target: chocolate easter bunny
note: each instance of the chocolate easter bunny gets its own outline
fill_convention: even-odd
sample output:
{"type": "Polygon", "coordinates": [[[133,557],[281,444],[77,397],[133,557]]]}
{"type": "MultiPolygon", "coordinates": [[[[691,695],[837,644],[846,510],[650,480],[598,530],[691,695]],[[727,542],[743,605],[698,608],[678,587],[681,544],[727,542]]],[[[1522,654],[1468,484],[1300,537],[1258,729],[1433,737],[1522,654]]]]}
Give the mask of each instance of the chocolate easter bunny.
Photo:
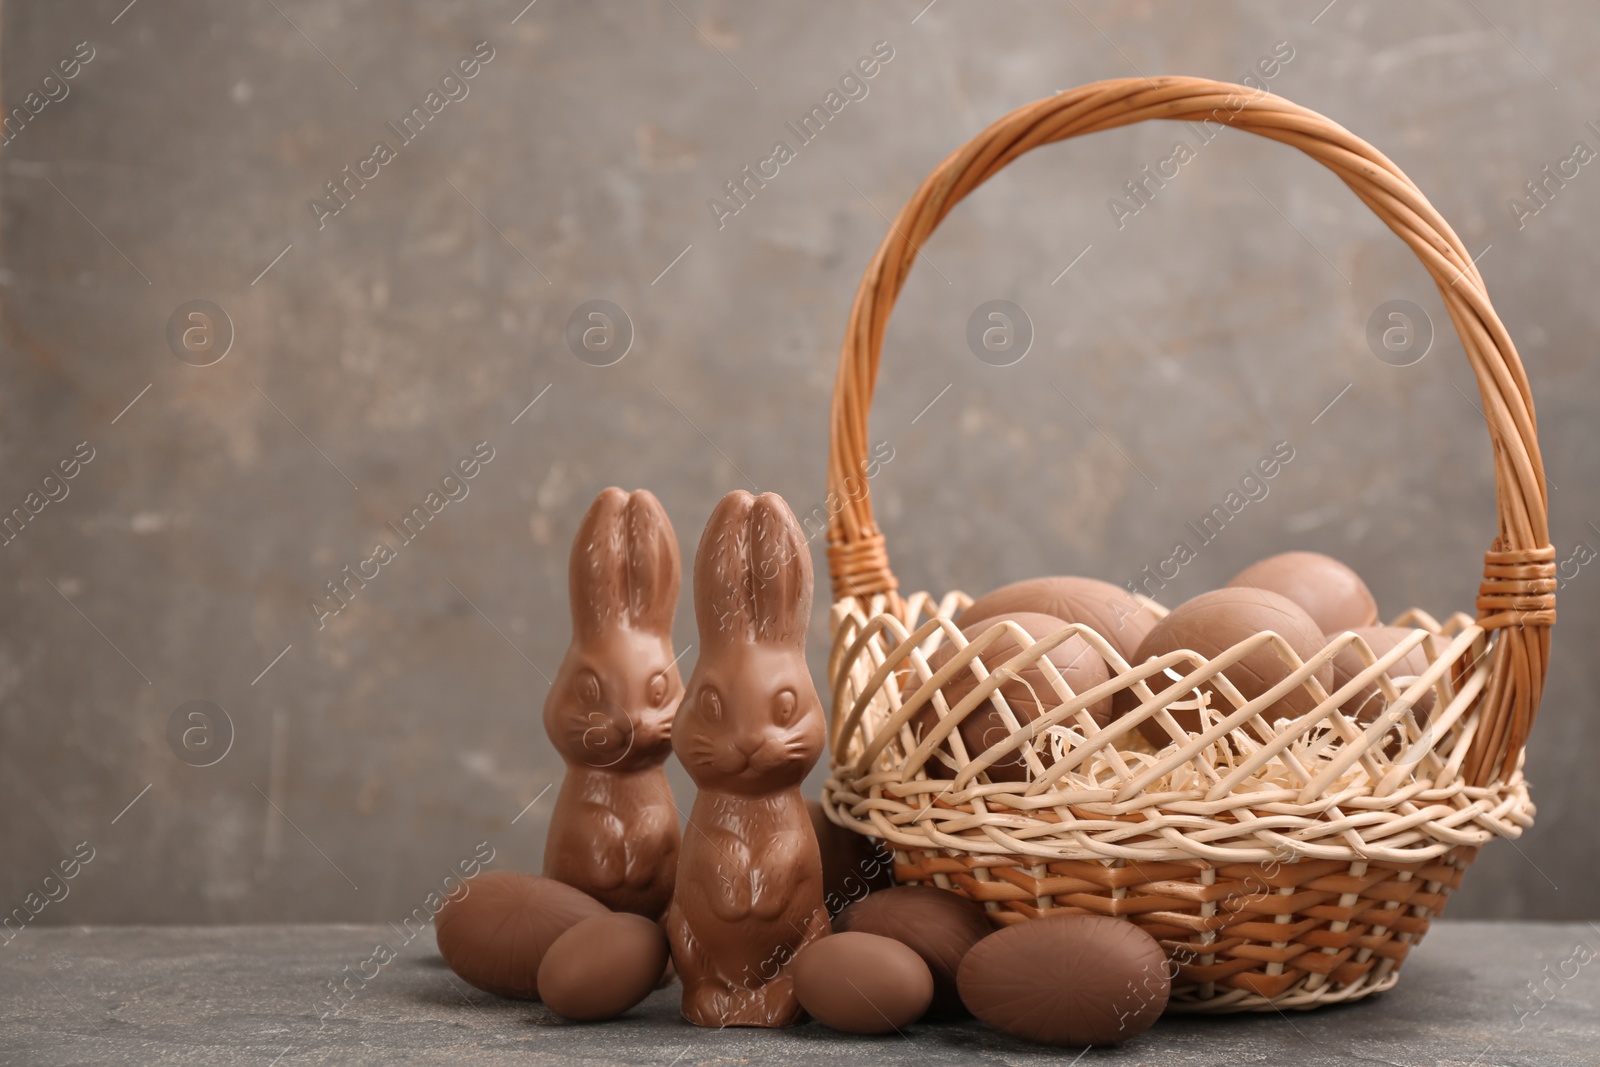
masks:
{"type": "Polygon", "coordinates": [[[683,689],[672,646],[672,624],[680,583],[679,549],[671,523],[655,496],[643,489],[630,494],[613,487],[601,492],[587,512],[573,545],[568,576],[574,636],[544,705],[544,729],[568,767],[553,812],[546,844],[544,874],[588,893],[611,908],[660,920],[672,896],[680,843],[679,820],[663,765],[671,749],[671,732],[683,689]]]}
{"type": "Polygon", "coordinates": [[[735,492],[723,498],[707,525],[695,560],[694,587],[700,649],[673,737],[673,750],[698,787],[678,870],[677,889],[666,921],[676,967],[683,984],[682,1015],[695,1025],[777,1027],[799,1022],[803,1018],[787,965],[803,946],[828,932],[818,845],[799,786],[822,752],[825,731],[821,707],[804,655],[812,597],[812,573],[806,537],[781,497],[735,492]]]}

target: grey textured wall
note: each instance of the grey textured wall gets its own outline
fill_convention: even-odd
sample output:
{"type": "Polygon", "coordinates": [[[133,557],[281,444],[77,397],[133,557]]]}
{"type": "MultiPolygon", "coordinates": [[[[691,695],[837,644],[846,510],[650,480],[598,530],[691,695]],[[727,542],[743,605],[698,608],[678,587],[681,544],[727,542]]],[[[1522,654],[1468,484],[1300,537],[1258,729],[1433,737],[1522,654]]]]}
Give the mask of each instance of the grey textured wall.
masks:
{"type": "MultiPolygon", "coordinates": [[[[537,712],[566,640],[564,561],[579,515],[602,486],[652,487],[673,515],[688,554],[715,499],[739,485],[781,492],[801,511],[822,504],[826,411],[839,339],[857,278],[894,213],[936,161],[1004,111],[1068,86],[1142,71],[1238,78],[1278,50],[1270,88],[1338,119],[1389,153],[1429,194],[1474,251],[1535,384],[1561,558],[1600,547],[1593,350],[1600,171],[1587,165],[1520,221],[1508,202],[1582,143],[1600,150],[1600,12],[1593,5],[1429,2],[933,4],[658,2],[258,2],[8,2],[4,8],[4,98],[14,107],[84,41],[94,54],[2,148],[4,333],[0,490],[8,509],[36,489],[59,493],[0,552],[0,896],[8,909],[84,841],[95,856],[37,922],[380,920],[406,913],[483,840],[505,865],[537,869],[558,763],[546,750],[537,712]],[[494,459],[334,617],[309,606],[482,441],[494,459]],[[596,298],[625,308],[636,337],[622,362],[599,368],[576,359],[563,338],[572,309],[596,298]],[[174,357],[168,319],[195,299],[224,308],[235,336],[222,361],[200,368],[174,357]],[[176,708],[198,699],[225,708],[234,736],[219,763],[188,766],[168,738],[176,708]],[[880,41],[893,56],[810,144],[787,130],[880,41]],[[389,130],[481,41],[493,56],[408,144],[389,130]],[[720,220],[707,202],[783,139],[796,153],[746,207],[720,220]],[[378,170],[335,215],[325,185],[347,166],[378,170]],[[44,484],[64,458],[77,477],[44,484]],[[395,158],[367,165],[381,139],[395,158]]],[[[1178,129],[1151,124],[1037,152],[970,198],[928,245],[891,326],[873,433],[894,451],[872,488],[907,587],[981,590],[1039,572],[1132,578],[1280,440],[1296,458],[1163,595],[1172,603],[1219,583],[1260,554],[1299,545],[1339,554],[1366,574],[1384,609],[1469,610],[1494,521],[1490,451],[1471,376],[1424,271],[1334,178],[1286,148],[1231,133],[1215,140],[1121,227],[1107,201],[1170,151],[1178,129]],[[1024,306],[1037,332],[1028,358],[1003,369],[976,360],[963,340],[969,313],[990,298],[1024,306]],[[1426,359],[1395,368],[1368,350],[1367,320],[1387,300],[1415,301],[1439,328],[1426,359]]],[[[1568,567],[1549,687],[1528,763],[1541,816],[1522,843],[1489,847],[1450,910],[1456,916],[1594,917],[1598,566],[1568,567]]],[[[821,597],[811,647],[819,679],[826,640],[821,597]]],[[[677,641],[695,640],[686,596],[677,641]]]]}

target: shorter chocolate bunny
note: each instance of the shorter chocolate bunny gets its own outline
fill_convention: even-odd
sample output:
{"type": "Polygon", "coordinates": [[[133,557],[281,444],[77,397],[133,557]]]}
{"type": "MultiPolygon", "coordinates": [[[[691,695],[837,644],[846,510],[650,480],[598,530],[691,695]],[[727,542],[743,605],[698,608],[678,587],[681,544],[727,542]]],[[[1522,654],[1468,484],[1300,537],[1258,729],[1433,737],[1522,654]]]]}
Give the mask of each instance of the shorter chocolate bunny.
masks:
{"type": "Polygon", "coordinates": [[[672,625],[680,584],[679,548],[670,521],[655,496],[643,489],[630,494],[613,487],[601,492],[587,512],[573,545],[568,576],[574,636],[544,706],[545,732],[568,766],[549,825],[543,874],[587,893],[611,908],[660,920],[672,896],[680,843],[679,820],[663,765],[670,752],[673,721],[684,690],[672,647],[672,625]]]}
{"type": "Polygon", "coordinates": [[[788,964],[801,948],[829,931],[818,845],[799,786],[823,751],[824,719],[804,655],[812,598],[812,570],[806,540],[795,518],[780,496],[737,491],[724,497],[709,520],[696,555],[694,579],[700,650],[673,738],[674,751],[698,787],[666,924],[683,989],[681,1012],[688,1021],[701,1026],[785,1026],[802,1020],[788,964]]]}

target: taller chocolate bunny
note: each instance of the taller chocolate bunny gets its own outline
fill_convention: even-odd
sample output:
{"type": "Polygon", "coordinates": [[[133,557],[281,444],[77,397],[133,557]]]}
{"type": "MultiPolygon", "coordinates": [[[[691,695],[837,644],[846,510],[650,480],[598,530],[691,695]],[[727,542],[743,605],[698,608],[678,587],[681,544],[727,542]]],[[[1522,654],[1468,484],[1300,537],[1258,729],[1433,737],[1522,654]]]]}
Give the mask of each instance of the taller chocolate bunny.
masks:
{"type": "Polygon", "coordinates": [[[679,821],[664,768],[683,687],[672,648],[672,625],[680,584],[679,548],[670,521],[656,498],[644,489],[629,494],[615,487],[603,490],[588,510],[573,545],[568,575],[574,636],[544,706],[544,729],[568,766],[551,819],[545,853],[545,875],[587,892],[614,910],[660,919],[672,897],[680,843],[679,821]]]}
{"type": "Polygon", "coordinates": [[[802,947],[828,931],[818,846],[799,786],[822,752],[825,733],[821,706],[805,661],[805,643],[812,599],[812,572],[806,537],[784,501],[772,493],[757,498],[741,490],[723,497],[705,529],[695,560],[694,587],[700,649],[673,740],[674,751],[698,787],[666,927],[683,987],[682,1015],[695,1025],[777,1027],[802,1019],[787,964],[802,947]]]}

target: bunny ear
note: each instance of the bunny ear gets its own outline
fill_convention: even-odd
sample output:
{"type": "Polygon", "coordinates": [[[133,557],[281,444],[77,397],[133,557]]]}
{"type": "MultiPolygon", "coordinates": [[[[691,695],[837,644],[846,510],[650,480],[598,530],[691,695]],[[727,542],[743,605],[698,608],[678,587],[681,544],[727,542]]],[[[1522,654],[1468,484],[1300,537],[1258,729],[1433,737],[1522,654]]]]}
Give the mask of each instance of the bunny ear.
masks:
{"type": "Polygon", "coordinates": [[[625,616],[627,602],[625,571],[624,515],[629,501],[628,494],[616,487],[608,487],[597,496],[586,513],[573,543],[569,564],[569,594],[575,634],[593,635],[618,625],[625,616]]]}
{"type": "Polygon", "coordinates": [[[740,643],[750,640],[753,633],[753,605],[748,586],[749,564],[749,519],[755,499],[748,492],[737,490],[723,497],[708,520],[697,550],[694,574],[695,610],[701,645],[740,643]]]}
{"type": "Polygon", "coordinates": [[[646,490],[637,490],[628,497],[625,516],[627,611],[629,622],[635,628],[670,638],[680,587],[681,571],[678,542],[666,512],[654,495],[646,490]]]}
{"type": "Polygon", "coordinates": [[[703,534],[696,557],[695,576],[696,613],[702,644],[785,643],[803,647],[810,614],[812,587],[811,562],[802,530],[782,498],[770,493],[757,498],[741,490],[727,494],[714,511],[703,534]]]}
{"type": "Polygon", "coordinates": [[[652,494],[642,490],[629,494],[613,486],[602,491],[591,504],[574,541],[569,567],[569,589],[574,629],[577,634],[593,635],[621,625],[669,636],[681,578],[676,537],[663,508],[652,494]]]}
{"type": "Polygon", "coordinates": [[[813,588],[812,567],[807,541],[798,522],[783,498],[773,493],[765,493],[755,501],[751,523],[751,554],[757,641],[798,645],[803,650],[810,618],[813,588]]]}

